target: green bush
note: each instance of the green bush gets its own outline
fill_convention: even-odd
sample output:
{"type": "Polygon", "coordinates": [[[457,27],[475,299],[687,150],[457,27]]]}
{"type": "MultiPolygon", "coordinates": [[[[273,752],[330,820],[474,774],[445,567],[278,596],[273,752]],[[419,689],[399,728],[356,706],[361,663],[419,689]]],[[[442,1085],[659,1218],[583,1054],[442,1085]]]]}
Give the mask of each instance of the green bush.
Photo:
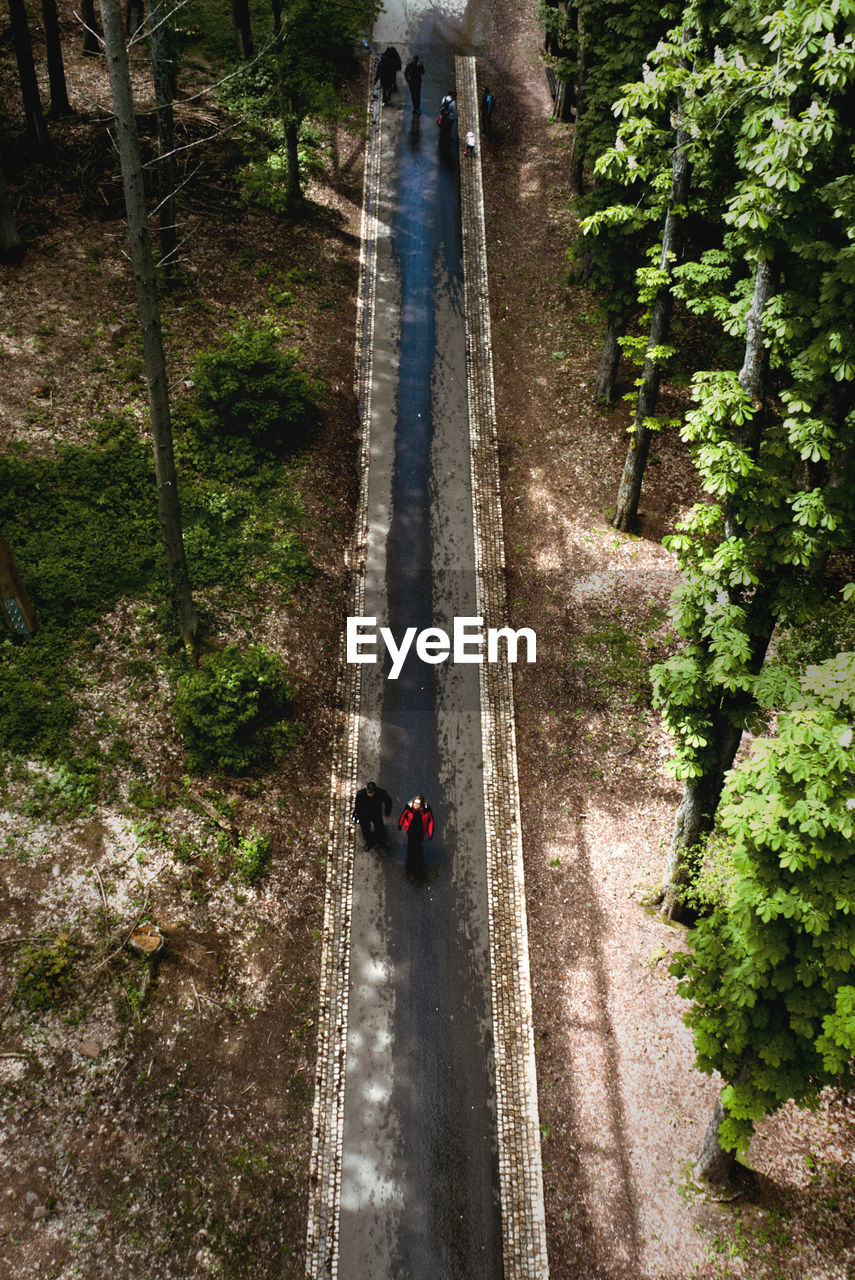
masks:
{"type": "Polygon", "coordinates": [[[50,940],[43,943],[32,943],[23,948],[18,958],[15,1002],[34,1012],[59,1007],[68,997],[73,980],[78,953],[78,948],[71,934],[65,930],[61,930],[50,940]]]}
{"type": "Polygon", "coordinates": [[[293,686],[279,658],[259,646],[252,646],[245,656],[233,645],[222,651],[209,654],[201,667],[181,677],[174,705],[175,722],[186,743],[188,769],[198,774],[210,769],[230,773],[241,773],[264,761],[293,738],[294,726],[289,724],[294,696],[293,686]]]}
{"type": "Polygon", "coordinates": [[[245,323],[229,335],[222,349],[201,353],[195,368],[196,417],[197,428],[203,438],[229,441],[255,449],[291,450],[301,444],[314,421],[315,411],[307,378],[296,366],[296,351],[280,351],[276,336],[269,327],[256,329],[245,323]]]}
{"type": "Polygon", "coordinates": [[[235,869],[242,882],[247,885],[253,885],[266,875],[269,870],[271,854],[270,839],[254,830],[250,836],[241,836],[234,855],[235,869]]]}

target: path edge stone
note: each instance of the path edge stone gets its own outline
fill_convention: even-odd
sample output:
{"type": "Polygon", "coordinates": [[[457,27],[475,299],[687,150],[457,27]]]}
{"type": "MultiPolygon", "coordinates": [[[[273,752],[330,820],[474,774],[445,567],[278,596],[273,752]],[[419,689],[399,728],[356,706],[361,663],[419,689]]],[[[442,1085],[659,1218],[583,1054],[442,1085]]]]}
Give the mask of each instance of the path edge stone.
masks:
{"type": "MultiPolygon", "coordinates": [[[[339,721],[331,768],[327,866],[320,977],[318,1025],[305,1273],[314,1280],[337,1280],[340,1209],[354,855],[352,804],[356,789],[362,665],[346,663],[345,636],[341,640],[336,698],[339,721]]],[[[359,493],[352,537],[346,551],[346,562],[351,574],[349,616],[363,616],[368,525],[367,515],[376,262],[381,149],[381,115],[369,79],[368,137],[363,186],[355,372],[355,381],[361,430],[358,458],[359,493]]]]}
{"type": "MultiPolygon", "coordinates": [[[[548,1280],[548,1265],[528,946],[527,923],[511,669],[505,657],[500,663],[480,665],[491,977],[504,1280],[548,1280]]],[[[508,618],[493,371],[476,66],[474,57],[455,56],[460,152],[464,292],[477,607],[486,628],[507,626],[508,618]],[[464,136],[470,128],[479,140],[474,157],[463,155],[464,136]]]]}

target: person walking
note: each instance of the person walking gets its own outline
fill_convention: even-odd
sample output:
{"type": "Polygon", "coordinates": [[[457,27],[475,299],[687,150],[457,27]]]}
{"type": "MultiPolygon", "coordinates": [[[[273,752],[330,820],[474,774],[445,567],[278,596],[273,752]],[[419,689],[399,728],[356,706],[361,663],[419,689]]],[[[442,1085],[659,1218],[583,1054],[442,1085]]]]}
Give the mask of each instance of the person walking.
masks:
{"type": "Polygon", "coordinates": [[[492,118],[495,106],[495,99],[489,87],[486,85],[482,98],[480,107],[483,133],[488,137],[491,136],[492,128],[492,118]]]}
{"type": "Polygon", "coordinates": [[[365,850],[370,850],[376,843],[381,849],[386,847],[387,837],[383,816],[390,817],[392,805],[391,796],[373,781],[369,781],[364,788],[360,789],[356,794],[353,811],[353,820],[359,824],[363,837],[365,850]]]}
{"type": "Polygon", "coordinates": [[[437,118],[437,124],[440,130],[440,146],[443,150],[449,147],[453,125],[457,117],[456,101],[453,94],[449,93],[442,100],[437,118]]]}
{"type": "Polygon", "coordinates": [[[380,57],[375,78],[375,84],[378,79],[381,87],[383,104],[387,105],[393,92],[397,87],[397,74],[402,65],[399,53],[395,47],[390,44],[380,57]]]}
{"type": "Polygon", "coordinates": [[[410,89],[414,115],[421,115],[420,104],[422,80],[425,73],[425,69],[418,56],[414,54],[411,60],[407,65],[404,72],[404,77],[410,89]]]}
{"type": "Polygon", "coordinates": [[[408,872],[415,874],[423,874],[425,869],[422,848],[423,838],[433,839],[434,822],[432,812],[423,795],[416,795],[403,810],[398,821],[398,829],[403,829],[407,836],[407,849],[406,868],[408,872]]]}

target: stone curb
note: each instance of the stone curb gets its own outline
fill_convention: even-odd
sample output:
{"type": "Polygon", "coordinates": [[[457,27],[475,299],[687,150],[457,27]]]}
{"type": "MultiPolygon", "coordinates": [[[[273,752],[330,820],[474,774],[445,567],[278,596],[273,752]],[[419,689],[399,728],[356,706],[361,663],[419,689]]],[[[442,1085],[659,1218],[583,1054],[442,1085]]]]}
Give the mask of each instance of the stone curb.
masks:
{"type": "MultiPolygon", "coordinates": [[[[362,665],[345,663],[344,637],[341,644],[336,704],[340,715],[339,732],[333,755],[324,920],[320,980],[318,1027],[305,1275],[321,1280],[337,1280],[351,927],[354,847],[351,807],[356,786],[362,665]]],[[[376,281],[377,213],[379,196],[382,117],[376,100],[369,99],[368,117],[369,135],[363,194],[355,379],[361,426],[359,460],[360,488],[353,535],[346,559],[352,575],[349,610],[351,617],[364,614],[365,564],[368,530],[367,511],[373,357],[374,301],[376,281]]]]}
{"type": "MultiPolygon", "coordinates": [[[[499,1170],[505,1280],[547,1280],[548,1270],[521,833],[511,670],[507,662],[480,665],[493,1027],[496,1082],[499,1170]]],[[[506,626],[508,621],[491,340],[485,222],[480,154],[465,158],[461,145],[460,165],[470,447],[475,542],[477,610],[487,628],[506,626]]],[[[458,111],[458,135],[462,143],[469,128],[479,137],[479,108],[474,57],[455,58],[458,111]]]]}

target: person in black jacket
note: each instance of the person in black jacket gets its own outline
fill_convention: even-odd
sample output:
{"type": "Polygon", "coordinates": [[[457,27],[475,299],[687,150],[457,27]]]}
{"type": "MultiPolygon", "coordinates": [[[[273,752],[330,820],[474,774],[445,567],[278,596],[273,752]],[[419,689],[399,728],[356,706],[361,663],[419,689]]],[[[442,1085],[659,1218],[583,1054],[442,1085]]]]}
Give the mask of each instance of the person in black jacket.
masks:
{"type": "Polygon", "coordinates": [[[421,115],[420,104],[422,81],[425,71],[424,67],[420,60],[418,55],[413,55],[412,60],[408,63],[404,72],[404,76],[410,90],[414,114],[421,115]]]}
{"type": "Polygon", "coordinates": [[[384,105],[389,103],[391,95],[397,87],[397,73],[402,67],[400,56],[396,48],[390,44],[380,57],[375,76],[375,83],[379,80],[382,92],[382,100],[384,105]]]}
{"type": "Polygon", "coordinates": [[[389,817],[392,807],[391,795],[373,781],[369,781],[366,786],[358,791],[355,798],[353,813],[353,820],[359,824],[363,836],[365,849],[369,850],[376,844],[381,848],[385,848],[387,839],[383,816],[389,817]]]}

